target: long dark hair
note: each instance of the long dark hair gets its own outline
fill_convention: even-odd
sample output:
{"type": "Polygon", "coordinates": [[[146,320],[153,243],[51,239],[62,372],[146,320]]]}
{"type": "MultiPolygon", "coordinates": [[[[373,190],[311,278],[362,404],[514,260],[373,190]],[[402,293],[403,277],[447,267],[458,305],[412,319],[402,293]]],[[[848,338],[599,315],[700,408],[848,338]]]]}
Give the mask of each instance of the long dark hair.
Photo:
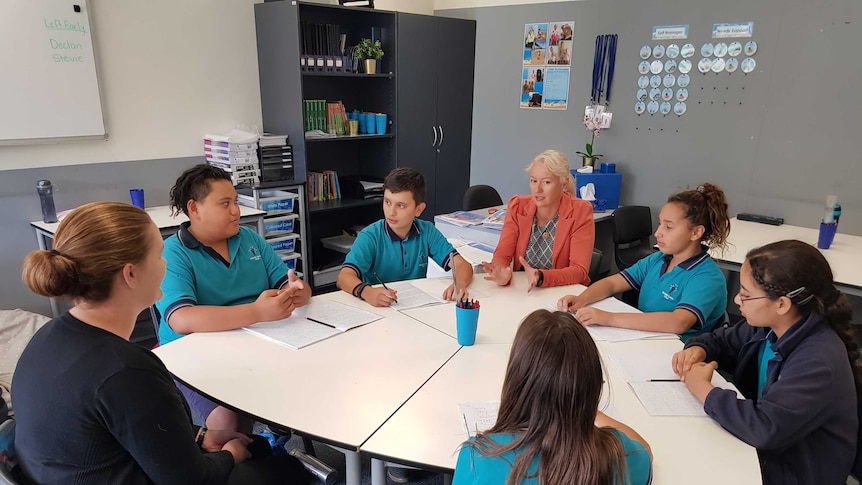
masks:
{"type": "Polygon", "coordinates": [[[182,173],[170,191],[170,205],[173,215],[182,213],[188,216],[188,202],[192,200],[201,201],[208,195],[211,190],[210,181],[215,180],[224,180],[231,181],[230,175],[222,169],[217,167],[206,164],[198,164],[188,169],[182,173]]]}
{"type": "Polygon", "coordinates": [[[824,316],[828,323],[844,343],[853,372],[857,391],[857,397],[862,401],[862,366],[860,362],[859,333],[851,323],[852,309],[847,297],[834,287],[833,274],[828,262],[818,249],[809,244],[796,240],[784,240],[753,249],[746,256],[754,280],[773,301],[785,295],[804,314],[815,312],[824,316]]]}
{"type": "Polygon", "coordinates": [[[478,434],[474,444],[485,456],[498,456],[513,450],[521,450],[505,484],[516,485],[526,478],[529,465],[536,455],[540,456],[538,472],[539,483],[543,485],[570,484],[602,484],[623,483],[627,472],[623,445],[609,430],[596,427],[594,423],[603,381],[601,363],[596,345],[584,327],[568,312],[537,310],[526,317],[521,324],[514,340],[504,381],[497,421],[491,429],[478,434]],[[504,445],[497,444],[488,436],[495,433],[516,434],[514,441],[504,445]]]}
{"type": "Polygon", "coordinates": [[[666,202],[673,202],[682,204],[685,208],[686,218],[692,225],[701,225],[705,228],[701,241],[711,248],[718,248],[723,251],[727,248],[727,241],[730,231],[730,221],[726,196],[720,187],[709,183],[704,183],[695,189],[687,190],[671,195],[666,202]]]}

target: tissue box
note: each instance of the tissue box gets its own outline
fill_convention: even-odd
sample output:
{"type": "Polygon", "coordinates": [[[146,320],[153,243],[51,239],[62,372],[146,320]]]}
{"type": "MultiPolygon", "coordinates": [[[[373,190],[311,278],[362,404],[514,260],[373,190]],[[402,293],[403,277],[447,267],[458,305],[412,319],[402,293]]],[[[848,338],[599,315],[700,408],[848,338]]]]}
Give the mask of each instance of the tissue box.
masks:
{"type": "Polygon", "coordinates": [[[607,201],[605,209],[614,209],[618,208],[621,185],[622,173],[603,173],[595,172],[590,174],[582,173],[578,173],[574,170],[571,170],[571,174],[575,177],[576,185],[576,195],[580,198],[580,188],[589,183],[594,184],[596,195],[596,199],[603,199],[607,201]]]}

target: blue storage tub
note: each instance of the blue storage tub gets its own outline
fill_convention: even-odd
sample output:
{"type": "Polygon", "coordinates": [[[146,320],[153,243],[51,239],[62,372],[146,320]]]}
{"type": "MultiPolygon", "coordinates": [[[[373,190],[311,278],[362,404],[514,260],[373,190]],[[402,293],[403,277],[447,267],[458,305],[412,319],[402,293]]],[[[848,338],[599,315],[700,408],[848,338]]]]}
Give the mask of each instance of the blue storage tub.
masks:
{"type": "Polygon", "coordinates": [[[272,247],[276,252],[293,252],[295,249],[295,244],[300,235],[296,234],[289,234],[285,236],[268,239],[266,240],[272,247]]]}
{"type": "Polygon", "coordinates": [[[615,209],[619,207],[619,198],[620,196],[622,173],[601,173],[597,172],[591,173],[577,173],[576,170],[571,170],[571,174],[575,177],[576,185],[576,196],[580,197],[580,188],[591,182],[595,188],[595,196],[597,200],[601,199],[606,200],[605,209],[615,209]]]}

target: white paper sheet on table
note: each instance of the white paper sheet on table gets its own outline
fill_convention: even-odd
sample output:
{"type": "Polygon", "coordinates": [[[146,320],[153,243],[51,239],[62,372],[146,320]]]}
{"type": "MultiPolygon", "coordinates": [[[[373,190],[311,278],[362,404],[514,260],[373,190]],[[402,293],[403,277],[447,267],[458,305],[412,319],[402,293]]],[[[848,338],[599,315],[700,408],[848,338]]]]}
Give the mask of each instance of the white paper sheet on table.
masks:
{"type": "MultiPolygon", "coordinates": [[[[702,405],[691,393],[683,382],[676,381],[674,382],[629,382],[629,385],[633,390],[641,403],[649,414],[655,416],[706,416],[702,405]]],[[[712,380],[714,386],[735,391],[740,398],[738,391],[719,374],[714,372],[712,380]]]]}
{"type": "Polygon", "coordinates": [[[327,301],[314,301],[308,305],[295,309],[289,318],[268,322],[261,322],[242,329],[261,337],[287,346],[297,350],[339,334],[353,328],[367,324],[382,318],[380,315],[337,302],[327,301]]]}
{"type": "MultiPolygon", "coordinates": [[[[390,308],[400,311],[424,306],[442,304],[447,302],[441,298],[432,295],[420,289],[410,282],[404,281],[386,284],[391,289],[397,291],[397,303],[393,303],[390,308]]],[[[440,294],[442,297],[442,290],[440,294]]]]}
{"type": "Polygon", "coordinates": [[[500,401],[489,401],[487,402],[466,402],[457,404],[460,416],[464,424],[463,425],[468,437],[475,436],[477,432],[484,431],[491,428],[496,422],[500,401]]]}
{"type": "Polygon", "coordinates": [[[628,382],[645,382],[654,379],[677,380],[678,376],[673,372],[671,364],[672,358],[672,354],[649,353],[612,353],[610,352],[605,354],[607,357],[619,371],[623,378],[628,382]]]}
{"type": "MultiPolygon", "coordinates": [[[[590,325],[586,327],[594,340],[601,341],[618,342],[651,338],[673,339],[678,338],[678,335],[672,333],[658,332],[653,332],[598,325],[590,325]]],[[[635,309],[615,298],[609,297],[587,306],[614,313],[641,313],[639,310],[635,309]]],[[[556,302],[547,306],[550,311],[557,311],[556,302]]]]}

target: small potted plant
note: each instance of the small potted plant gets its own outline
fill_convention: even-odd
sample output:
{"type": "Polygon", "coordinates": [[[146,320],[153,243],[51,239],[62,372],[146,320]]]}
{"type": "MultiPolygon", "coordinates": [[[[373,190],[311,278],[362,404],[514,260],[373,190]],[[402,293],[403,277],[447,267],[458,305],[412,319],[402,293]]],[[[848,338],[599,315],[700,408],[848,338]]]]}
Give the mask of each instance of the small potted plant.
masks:
{"type": "Polygon", "coordinates": [[[585,151],[581,152],[581,151],[575,152],[583,158],[583,166],[595,166],[595,161],[604,155],[593,153],[593,147],[595,138],[600,135],[601,122],[601,118],[595,118],[589,115],[585,115],[583,122],[586,130],[591,131],[591,138],[590,142],[585,144],[585,151]]]}
{"type": "Polygon", "coordinates": [[[370,39],[362,38],[357,46],[356,53],[358,58],[365,61],[365,72],[368,74],[376,74],[377,60],[381,59],[384,55],[381,43],[379,40],[372,42],[370,39]]]}

